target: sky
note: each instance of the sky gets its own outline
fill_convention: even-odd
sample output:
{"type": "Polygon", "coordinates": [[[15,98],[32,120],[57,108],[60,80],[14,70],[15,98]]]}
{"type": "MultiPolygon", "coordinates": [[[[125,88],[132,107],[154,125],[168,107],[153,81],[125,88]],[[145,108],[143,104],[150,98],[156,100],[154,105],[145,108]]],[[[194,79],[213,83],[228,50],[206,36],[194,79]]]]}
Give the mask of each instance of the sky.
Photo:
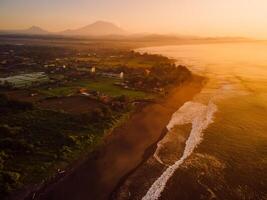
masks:
{"type": "Polygon", "coordinates": [[[239,36],[259,38],[267,38],[267,0],[0,0],[0,29],[21,29],[36,25],[53,32],[81,27],[98,20],[103,20],[112,22],[120,26],[124,29],[131,33],[149,33],[172,34],[203,36],[239,36]]]}

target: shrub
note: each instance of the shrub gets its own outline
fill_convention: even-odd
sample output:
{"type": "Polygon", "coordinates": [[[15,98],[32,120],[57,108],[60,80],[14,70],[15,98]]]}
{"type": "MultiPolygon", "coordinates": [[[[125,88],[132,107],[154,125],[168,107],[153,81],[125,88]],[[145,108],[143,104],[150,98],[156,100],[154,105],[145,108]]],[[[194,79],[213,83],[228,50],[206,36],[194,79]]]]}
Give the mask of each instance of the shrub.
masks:
{"type": "Polygon", "coordinates": [[[4,125],[0,125],[0,137],[5,137],[12,136],[16,135],[20,130],[21,132],[21,128],[17,127],[11,127],[5,124],[4,125]]]}
{"type": "Polygon", "coordinates": [[[3,178],[5,181],[5,182],[13,184],[18,184],[19,182],[20,177],[21,175],[19,173],[15,172],[8,171],[6,172],[2,172],[3,178]]]}
{"type": "Polygon", "coordinates": [[[1,171],[0,174],[0,197],[1,199],[9,193],[15,188],[21,184],[20,181],[21,174],[20,176],[20,174],[16,172],[6,171],[1,171]]]}
{"type": "Polygon", "coordinates": [[[17,140],[10,138],[5,138],[0,140],[0,148],[2,149],[6,149],[11,150],[15,152],[21,153],[26,152],[32,152],[34,148],[34,146],[33,145],[28,143],[24,140],[23,139],[17,140]]]}
{"type": "Polygon", "coordinates": [[[0,94],[0,106],[6,106],[8,104],[8,100],[6,95],[2,94],[0,94]]]}

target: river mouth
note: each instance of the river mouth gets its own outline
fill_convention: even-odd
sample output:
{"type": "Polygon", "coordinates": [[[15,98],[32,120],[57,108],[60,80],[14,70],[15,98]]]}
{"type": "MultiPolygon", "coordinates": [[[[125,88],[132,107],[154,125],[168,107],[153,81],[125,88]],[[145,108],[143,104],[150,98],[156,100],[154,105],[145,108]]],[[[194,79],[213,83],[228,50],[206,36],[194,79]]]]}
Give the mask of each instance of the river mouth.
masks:
{"type": "Polygon", "coordinates": [[[183,106],[194,109],[195,105],[202,105],[204,110],[198,110],[188,115],[187,119],[192,119],[183,121],[179,115],[177,121],[174,114],[169,123],[175,122],[179,125],[177,129],[168,128],[175,133],[172,139],[164,142],[165,138],[159,144],[162,153],[157,152],[126,181],[117,194],[117,199],[142,199],[146,200],[159,199],[261,199],[267,199],[267,162],[266,158],[267,152],[267,111],[267,43],[242,43],[236,44],[188,45],[161,47],[156,47],[141,49],[140,52],[156,53],[176,59],[178,64],[189,65],[191,70],[195,73],[207,76],[209,80],[200,93],[192,101],[188,102],[183,106]],[[201,123],[191,127],[183,151],[187,156],[178,156],[173,147],[178,146],[177,140],[183,136],[182,132],[183,126],[203,119],[196,117],[202,112],[206,114],[201,123]],[[200,134],[192,139],[190,137],[196,128],[200,134]],[[187,147],[187,143],[194,143],[193,148],[187,147]]]}

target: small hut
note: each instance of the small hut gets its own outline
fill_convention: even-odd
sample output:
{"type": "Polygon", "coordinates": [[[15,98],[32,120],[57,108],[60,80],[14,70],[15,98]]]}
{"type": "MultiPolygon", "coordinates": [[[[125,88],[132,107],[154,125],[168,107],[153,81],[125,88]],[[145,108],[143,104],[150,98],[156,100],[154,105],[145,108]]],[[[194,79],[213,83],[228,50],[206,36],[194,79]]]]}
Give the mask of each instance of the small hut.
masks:
{"type": "Polygon", "coordinates": [[[124,72],[121,72],[120,74],[120,78],[123,79],[124,77],[124,72]]]}
{"type": "Polygon", "coordinates": [[[92,73],[95,73],[96,72],[96,68],[94,67],[92,67],[91,70],[92,73]]]}
{"type": "Polygon", "coordinates": [[[145,73],[147,76],[152,72],[148,69],[146,69],[145,72],[145,73]]]}

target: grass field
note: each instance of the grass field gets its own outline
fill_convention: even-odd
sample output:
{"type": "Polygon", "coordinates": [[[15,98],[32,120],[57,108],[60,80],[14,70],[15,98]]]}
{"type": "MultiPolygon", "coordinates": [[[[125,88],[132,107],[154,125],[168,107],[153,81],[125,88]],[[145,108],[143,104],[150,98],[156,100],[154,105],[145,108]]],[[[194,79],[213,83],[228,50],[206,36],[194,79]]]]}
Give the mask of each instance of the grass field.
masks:
{"type": "Polygon", "coordinates": [[[50,96],[66,96],[77,92],[80,88],[84,88],[89,90],[101,92],[101,93],[114,97],[124,95],[128,97],[133,100],[138,99],[143,99],[154,98],[154,94],[141,91],[138,91],[127,89],[122,88],[118,86],[114,85],[114,83],[118,82],[121,80],[110,78],[98,78],[95,80],[81,80],[74,82],[71,83],[65,86],[49,89],[51,90],[45,90],[43,89],[38,92],[40,92],[45,95],[50,96]]]}

